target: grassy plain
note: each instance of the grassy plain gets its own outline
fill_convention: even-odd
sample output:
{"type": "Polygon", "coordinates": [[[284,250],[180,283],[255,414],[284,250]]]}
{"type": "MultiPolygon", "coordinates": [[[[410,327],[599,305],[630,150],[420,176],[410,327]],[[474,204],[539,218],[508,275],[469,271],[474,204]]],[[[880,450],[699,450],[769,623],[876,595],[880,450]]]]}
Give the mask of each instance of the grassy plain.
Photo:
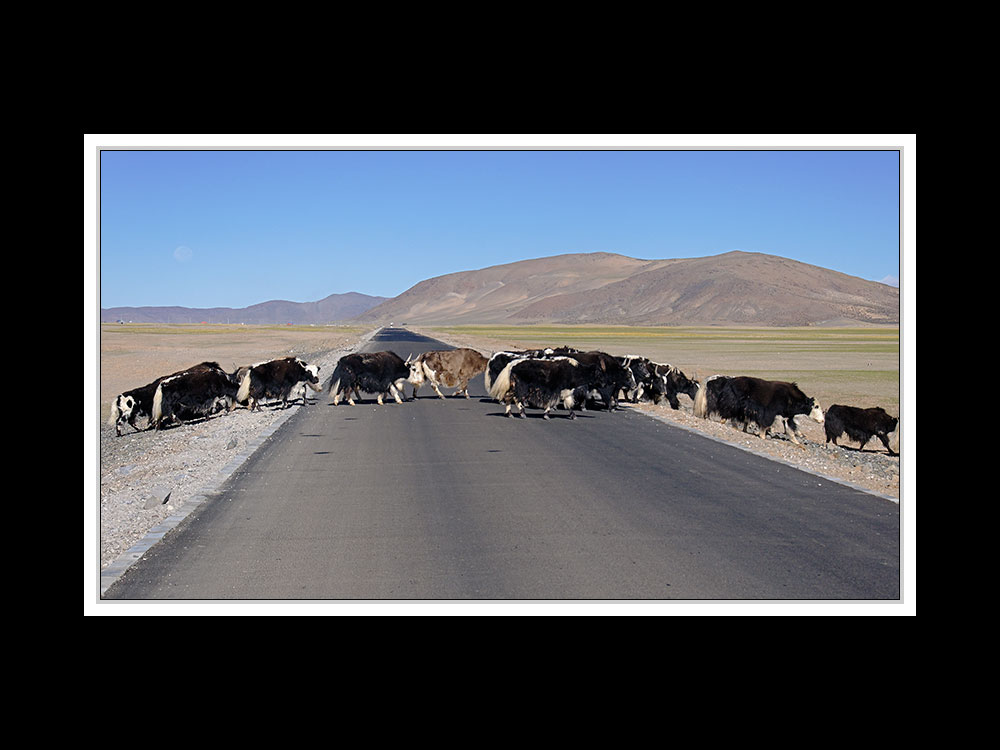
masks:
{"type": "Polygon", "coordinates": [[[226,370],[282,356],[295,355],[308,360],[309,354],[330,350],[351,344],[368,330],[361,327],[334,326],[176,325],[150,324],[100,324],[100,410],[106,419],[111,400],[119,393],[144,385],[160,376],[174,372],[202,361],[216,361],[226,370]]]}
{"type": "Polygon", "coordinates": [[[836,402],[862,407],[881,406],[892,414],[899,415],[900,391],[900,346],[899,327],[818,328],[682,327],[568,326],[477,326],[427,327],[424,332],[490,351],[506,348],[529,348],[566,345],[585,350],[599,349],[614,355],[634,354],[677,366],[689,376],[704,378],[712,374],[745,375],[797,382],[807,394],[816,397],[824,407],[836,402]]]}

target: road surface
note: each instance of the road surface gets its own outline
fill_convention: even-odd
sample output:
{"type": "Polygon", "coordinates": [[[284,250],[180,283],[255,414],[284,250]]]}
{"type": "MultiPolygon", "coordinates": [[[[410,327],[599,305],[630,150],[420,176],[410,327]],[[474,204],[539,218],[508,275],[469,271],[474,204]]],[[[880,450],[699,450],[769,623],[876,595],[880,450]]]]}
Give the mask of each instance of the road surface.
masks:
{"type": "MultiPolygon", "coordinates": [[[[573,422],[560,410],[548,421],[529,408],[527,420],[503,417],[503,407],[486,398],[481,375],[470,386],[471,398],[440,399],[426,386],[415,400],[378,406],[369,394],[357,406],[333,405],[325,392],[291,417],[212,497],[126,571],[105,593],[104,599],[519,600],[898,600],[900,596],[900,505],[626,410],[581,412],[573,422]]],[[[382,329],[364,348],[393,351],[402,356],[448,346],[402,329],[382,329]]]]}

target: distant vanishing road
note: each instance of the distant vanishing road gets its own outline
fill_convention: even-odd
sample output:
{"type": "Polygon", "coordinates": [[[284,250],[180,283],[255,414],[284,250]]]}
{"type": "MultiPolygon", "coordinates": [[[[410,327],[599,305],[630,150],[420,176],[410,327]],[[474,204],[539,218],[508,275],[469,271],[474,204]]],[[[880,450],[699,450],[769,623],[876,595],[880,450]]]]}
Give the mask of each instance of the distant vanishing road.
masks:
{"type": "MultiPolygon", "coordinates": [[[[104,599],[362,599],[645,600],[649,599],[894,600],[900,597],[900,505],[657,421],[632,410],[580,412],[573,422],[560,410],[548,421],[529,408],[527,419],[504,418],[503,407],[486,398],[481,376],[470,387],[472,398],[440,399],[425,385],[416,401],[378,406],[368,394],[357,406],[333,406],[324,392],[315,403],[300,408],[212,497],[126,571],[105,593],[104,599]]],[[[401,356],[449,346],[401,329],[382,329],[365,349],[394,351],[401,356]]]]}

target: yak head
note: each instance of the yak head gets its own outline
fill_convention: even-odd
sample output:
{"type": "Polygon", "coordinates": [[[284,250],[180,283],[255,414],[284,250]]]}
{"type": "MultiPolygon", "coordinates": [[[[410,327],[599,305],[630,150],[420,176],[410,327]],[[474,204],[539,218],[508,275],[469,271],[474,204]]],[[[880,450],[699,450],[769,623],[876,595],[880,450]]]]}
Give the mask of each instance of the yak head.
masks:
{"type": "Polygon", "coordinates": [[[672,381],[675,391],[679,393],[683,393],[694,399],[697,393],[699,386],[698,380],[689,378],[678,368],[672,367],[670,372],[664,378],[668,378],[672,381]]]}
{"type": "Polygon", "coordinates": [[[122,435],[122,423],[129,420],[133,411],[136,407],[137,403],[133,396],[128,394],[121,394],[112,402],[109,424],[114,424],[118,436],[122,435]]]}
{"type": "MultiPolygon", "coordinates": [[[[303,362],[306,375],[305,382],[312,390],[318,392],[322,390],[320,383],[320,379],[319,375],[320,365],[311,364],[307,365],[303,362]]],[[[305,392],[303,389],[303,395],[305,392]]]]}
{"type": "Polygon", "coordinates": [[[409,369],[409,374],[404,380],[416,387],[421,386],[426,380],[426,376],[423,368],[423,364],[419,357],[414,359],[412,354],[407,357],[405,363],[409,369]]]}
{"type": "Polygon", "coordinates": [[[819,423],[824,423],[824,413],[819,403],[815,398],[810,398],[811,406],[808,416],[812,419],[819,423]]]}

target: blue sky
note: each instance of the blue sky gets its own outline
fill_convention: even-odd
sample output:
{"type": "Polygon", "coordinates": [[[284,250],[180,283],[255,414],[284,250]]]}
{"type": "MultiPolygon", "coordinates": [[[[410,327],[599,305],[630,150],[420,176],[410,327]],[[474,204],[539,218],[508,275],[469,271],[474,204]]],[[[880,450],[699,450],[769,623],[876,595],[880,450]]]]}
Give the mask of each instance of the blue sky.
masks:
{"type": "Polygon", "coordinates": [[[106,150],[100,152],[99,211],[100,306],[180,305],[190,307],[242,307],[276,298],[304,302],[350,291],[392,297],[435,275],[562,253],[606,251],[644,259],[697,257],[737,250],[771,253],[873,280],[900,276],[900,154],[894,150],[604,150],[363,150],[106,150]]]}

